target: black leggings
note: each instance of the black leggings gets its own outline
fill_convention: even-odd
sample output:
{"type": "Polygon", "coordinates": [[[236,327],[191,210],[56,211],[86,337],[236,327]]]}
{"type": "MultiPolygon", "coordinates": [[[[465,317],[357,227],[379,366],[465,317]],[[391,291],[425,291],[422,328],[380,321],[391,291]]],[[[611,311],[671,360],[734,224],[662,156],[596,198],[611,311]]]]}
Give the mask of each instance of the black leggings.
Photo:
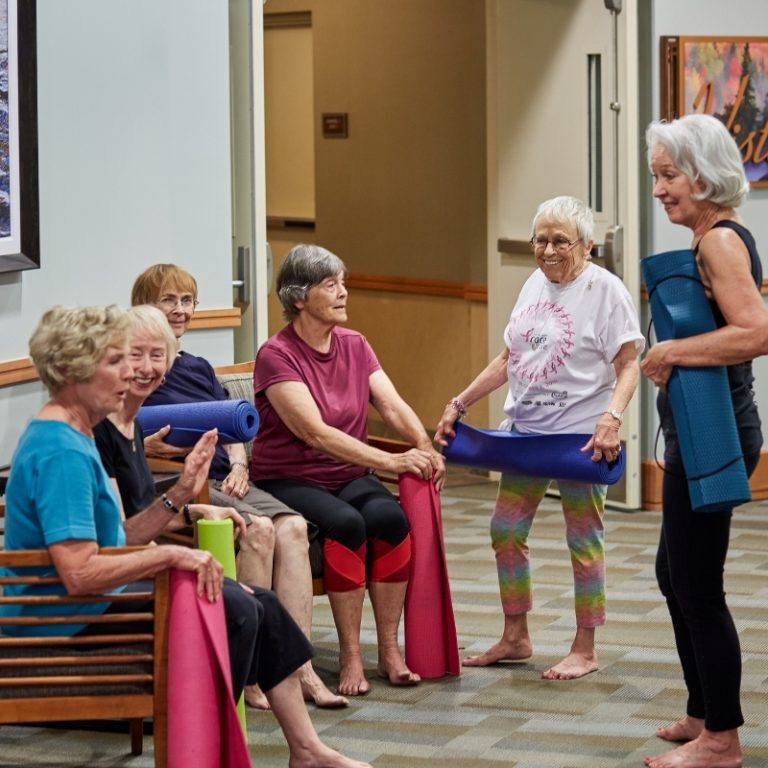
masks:
{"type": "MultiPolygon", "coordinates": [[[[725,599],[723,575],[728,548],[732,511],[710,512],[693,512],[682,463],[670,457],[678,455],[676,448],[668,443],[663,484],[663,519],[656,563],[656,575],[662,593],[666,599],[688,693],[687,715],[704,720],[707,730],[722,731],[737,728],[744,722],[740,704],[741,653],[738,635],[725,599]]],[[[751,475],[759,460],[759,452],[745,457],[746,472],[751,475]]]]}
{"type": "Polygon", "coordinates": [[[333,539],[352,551],[356,551],[369,539],[379,539],[393,546],[400,544],[409,535],[409,526],[403,509],[375,475],[367,473],[332,492],[314,484],[297,480],[258,480],[256,485],[269,493],[317,525],[323,538],[333,539]]]}
{"type": "MultiPolygon", "coordinates": [[[[313,647],[272,591],[253,586],[254,594],[249,594],[235,581],[225,578],[223,594],[234,698],[238,700],[245,685],[258,683],[262,690],[267,692],[286,678],[314,655],[313,647]]],[[[120,631],[143,629],[151,632],[151,628],[145,621],[132,624],[120,623],[91,624],[80,634],[97,635],[120,631]]],[[[150,611],[153,605],[147,601],[138,600],[134,602],[111,603],[105,614],[150,611]]],[[[152,591],[152,582],[139,582],[128,585],[125,592],[152,591]]]]}

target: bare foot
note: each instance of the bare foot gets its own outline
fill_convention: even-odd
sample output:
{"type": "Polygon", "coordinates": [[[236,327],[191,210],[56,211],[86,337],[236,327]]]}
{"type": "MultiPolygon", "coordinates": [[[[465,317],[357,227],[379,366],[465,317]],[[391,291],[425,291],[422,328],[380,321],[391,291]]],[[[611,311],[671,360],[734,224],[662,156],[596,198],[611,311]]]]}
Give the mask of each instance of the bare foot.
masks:
{"type": "Polygon", "coordinates": [[[270,705],[265,695],[257,684],[245,687],[244,692],[245,703],[249,706],[253,708],[265,711],[270,710],[270,705]]]}
{"type": "Polygon", "coordinates": [[[509,640],[503,639],[496,643],[483,653],[473,656],[466,657],[462,662],[462,666],[473,667],[481,667],[491,665],[503,660],[516,661],[527,659],[531,657],[532,653],[532,645],[530,639],[526,637],[518,640],[509,640]]]}
{"type": "Polygon", "coordinates": [[[340,678],[337,692],[344,696],[354,696],[367,694],[370,690],[370,685],[365,675],[361,656],[359,654],[346,656],[340,660],[340,678]]]}
{"type": "Polygon", "coordinates": [[[378,668],[378,676],[388,680],[391,685],[396,686],[409,686],[416,685],[421,679],[419,675],[410,671],[407,667],[403,666],[402,668],[393,670],[392,667],[388,670],[383,667],[378,668]]]}
{"type": "Polygon", "coordinates": [[[396,686],[409,686],[416,685],[421,679],[419,675],[409,670],[398,648],[386,650],[380,649],[377,672],[380,677],[388,680],[391,685],[396,686]]]}
{"type": "Polygon", "coordinates": [[[742,755],[736,731],[712,732],[705,729],[700,736],[679,747],[656,756],[645,758],[644,763],[649,768],[742,768],[742,755]]]}
{"type": "Polygon", "coordinates": [[[694,718],[687,715],[675,723],[669,726],[660,727],[656,729],[656,735],[661,738],[673,742],[687,742],[697,738],[702,732],[704,728],[704,723],[703,719],[694,718]]]}
{"type": "Polygon", "coordinates": [[[312,702],[319,708],[340,708],[348,706],[349,702],[344,696],[338,695],[329,690],[311,666],[308,661],[300,671],[300,681],[302,693],[304,700],[308,702],[312,702]]]}
{"type": "Polygon", "coordinates": [[[371,764],[349,758],[326,746],[319,739],[315,742],[292,750],[289,757],[289,768],[372,768],[371,764]]]}
{"type": "Polygon", "coordinates": [[[579,678],[597,670],[598,666],[597,656],[594,652],[590,654],[584,654],[571,651],[563,660],[546,671],[542,674],[542,678],[553,680],[569,680],[579,678]]]}

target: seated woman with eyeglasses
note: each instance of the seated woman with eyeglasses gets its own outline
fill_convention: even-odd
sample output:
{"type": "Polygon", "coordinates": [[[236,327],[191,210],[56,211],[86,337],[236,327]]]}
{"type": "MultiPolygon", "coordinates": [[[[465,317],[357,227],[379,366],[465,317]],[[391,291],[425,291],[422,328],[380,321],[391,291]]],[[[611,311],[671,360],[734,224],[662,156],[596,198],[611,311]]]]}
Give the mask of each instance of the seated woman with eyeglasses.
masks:
{"type": "MultiPolygon", "coordinates": [[[[593,242],[593,213],[583,202],[571,197],[557,197],[541,204],[533,220],[532,248],[538,268],[523,286],[504,334],[504,349],[465,390],[447,404],[436,431],[435,440],[444,446],[455,433],[453,427],[469,406],[500,387],[508,385],[503,427],[525,433],[583,433],[592,435],[581,450],[592,452],[592,461],[615,460],[621,449],[619,437],[622,415],[635,390],[639,376],[638,356],[645,345],[631,297],[619,278],[588,261],[593,242]]],[[[500,641],[481,654],[464,659],[464,666],[484,666],[503,660],[522,660],[533,655],[527,623],[532,597],[527,538],[537,509],[552,480],[502,473],[491,529],[492,546],[495,551],[505,625],[500,641]]],[[[605,623],[605,580],[603,512],[607,486],[558,480],[574,577],[576,624],[576,636],[566,657],[543,673],[543,678],[563,680],[580,677],[598,669],[594,629],[605,623]]]]}
{"type": "MultiPolygon", "coordinates": [[[[283,604],[308,637],[311,631],[312,609],[312,579],[308,552],[307,523],[301,515],[250,482],[246,450],[242,443],[216,447],[209,474],[210,503],[216,506],[234,507],[247,523],[246,533],[240,537],[237,564],[238,579],[246,583],[274,589],[283,604]]],[[[146,269],[133,283],[131,305],[150,304],[164,313],[176,338],[180,339],[188,328],[198,301],[198,284],[189,272],[173,264],[156,264],[146,269]]],[[[203,358],[180,351],[160,387],[148,396],[145,405],[162,405],[227,399],[227,394],[220,384],[210,363],[203,358]]],[[[348,705],[348,699],[329,691],[308,661],[299,671],[304,698],[320,707],[339,707],[348,705]]],[[[171,427],[167,427],[144,439],[146,456],[176,459],[183,457],[189,449],[175,447],[163,441],[171,427]]],[[[269,703],[256,685],[245,690],[246,703],[257,708],[268,709],[269,703]]]]}

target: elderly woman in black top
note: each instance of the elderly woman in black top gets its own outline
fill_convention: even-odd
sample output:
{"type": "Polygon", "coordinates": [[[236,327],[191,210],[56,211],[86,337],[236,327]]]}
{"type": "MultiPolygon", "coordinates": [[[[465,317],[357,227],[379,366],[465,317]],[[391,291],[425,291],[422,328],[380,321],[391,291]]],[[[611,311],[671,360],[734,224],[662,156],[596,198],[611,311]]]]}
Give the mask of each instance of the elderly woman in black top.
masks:
{"type": "Polygon", "coordinates": [[[762,443],[762,431],[753,392],[752,359],[768,352],[768,311],[758,290],[763,275],[754,240],[736,210],[749,192],[740,152],[724,124],[708,115],[690,115],[669,123],[651,123],[647,132],[649,163],[654,179],[653,196],[659,200],[671,222],[691,229],[691,244],[703,285],[711,303],[718,326],[713,332],[655,343],[640,368],[660,389],[658,405],[665,439],[662,528],[656,566],[658,582],[668,605],[688,693],[686,713],[677,723],[657,729],[658,737],[687,744],[646,760],[648,768],[737,768],[743,763],[737,728],[744,723],[740,705],[741,656],[737,632],[725,600],[723,577],[732,511],[693,512],[674,421],[666,396],[667,383],[675,367],[727,366],[732,400],[747,473],[754,472],[762,443]]]}

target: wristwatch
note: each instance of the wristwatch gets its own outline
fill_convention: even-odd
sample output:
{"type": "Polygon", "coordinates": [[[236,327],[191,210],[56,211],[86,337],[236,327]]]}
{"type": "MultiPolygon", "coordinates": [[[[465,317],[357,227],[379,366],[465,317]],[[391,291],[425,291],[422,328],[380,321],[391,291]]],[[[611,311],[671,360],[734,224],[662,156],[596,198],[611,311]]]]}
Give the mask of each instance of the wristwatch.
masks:
{"type": "Polygon", "coordinates": [[[618,421],[620,425],[623,423],[623,414],[620,410],[613,409],[606,411],[606,412],[618,421]]]}
{"type": "Polygon", "coordinates": [[[166,494],[162,494],[161,501],[164,507],[169,510],[177,514],[182,512],[166,494]]]}

